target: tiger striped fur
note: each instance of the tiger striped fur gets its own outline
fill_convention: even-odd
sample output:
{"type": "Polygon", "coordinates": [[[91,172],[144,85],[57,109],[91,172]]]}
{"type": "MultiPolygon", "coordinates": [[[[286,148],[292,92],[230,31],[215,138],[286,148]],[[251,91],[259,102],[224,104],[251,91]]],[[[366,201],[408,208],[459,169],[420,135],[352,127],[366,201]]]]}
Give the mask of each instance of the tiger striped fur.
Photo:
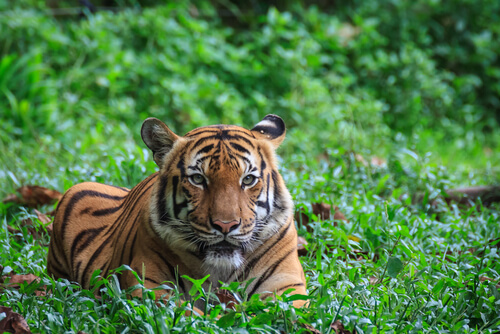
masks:
{"type": "MultiPolygon", "coordinates": [[[[150,117],[144,122],[141,132],[143,140],[151,150],[160,170],[129,190],[124,188],[88,182],[75,185],[67,191],[57,207],[48,257],[48,272],[55,278],[66,278],[88,288],[93,271],[100,268],[102,277],[123,264],[127,264],[142,276],[144,270],[146,287],[153,288],[164,282],[176,282],[180,291],[187,294],[192,284],[180,275],[198,279],[210,274],[210,278],[204,283],[217,287],[220,282],[244,281],[254,278],[247,291],[251,295],[257,293],[280,293],[291,288],[295,289],[293,293],[305,294],[305,276],[297,254],[297,235],[293,219],[293,202],[276,165],[275,150],[285,138],[285,124],[278,116],[268,115],[251,130],[229,125],[208,126],[192,130],[183,137],[177,136],[161,121],[150,117]]],[[[121,287],[129,287],[138,283],[129,271],[120,276],[121,287]]],[[[294,301],[295,306],[302,306],[304,301],[294,301]]]]}

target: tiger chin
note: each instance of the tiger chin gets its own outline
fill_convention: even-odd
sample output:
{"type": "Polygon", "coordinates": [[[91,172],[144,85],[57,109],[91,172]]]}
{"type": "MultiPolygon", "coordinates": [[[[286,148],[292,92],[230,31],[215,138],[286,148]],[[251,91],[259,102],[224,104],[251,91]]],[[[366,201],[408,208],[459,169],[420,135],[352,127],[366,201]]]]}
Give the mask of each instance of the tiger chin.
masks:
{"type": "MultiPolygon", "coordinates": [[[[275,151],[285,138],[286,129],[281,117],[269,114],[251,130],[231,125],[216,125],[197,128],[182,136],[175,135],[160,119],[147,118],[142,125],[141,135],[144,142],[152,152],[160,171],[148,177],[132,189],[90,182],[75,185],[66,192],[57,207],[49,249],[47,270],[55,278],[66,278],[88,289],[93,272],[99,268],[103,277],[125,263],[145,278],[145,287],[152,288],[164,283],[176,285],[181,292],[187,295],[193,284],[182,275],[197,279],[210,275],[204,286],[219,287],[220,283],[241,282],[253,279],[247,286],[247,293],[267,295],[294,289],[292,294],[306,294],[304,273],[297,254],[297,234],[293,219],[293,201],[277,168],[275,151]]],[[[128,271],[119,276],[121,287],[126,288],[137,284],[135,277],[128,271]]],[[[303,306],[305,302],[297,299],[293,306],[303,306]]],[[[158,297],[165,295],[167,291],[157,290],[158,297]]]]}

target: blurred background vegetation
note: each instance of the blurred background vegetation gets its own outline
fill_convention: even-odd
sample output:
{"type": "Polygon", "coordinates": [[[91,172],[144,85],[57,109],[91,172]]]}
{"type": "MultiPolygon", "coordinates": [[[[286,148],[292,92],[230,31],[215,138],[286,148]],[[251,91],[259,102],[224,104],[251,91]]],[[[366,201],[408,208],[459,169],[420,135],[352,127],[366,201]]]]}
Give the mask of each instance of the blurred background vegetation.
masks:
{"type": "MultiPolygon", "coordinates": [[[[231,123],[250,127],[270,112],[284,117],[289,129],[288,138],[280,152],[290,167],[323,159],[332,154],[357,153],[367,158],[374,156],[390,162],[395,153],[403,149],[448,167],[467,178],[477,173],[488,183],[498,182],[500,155],[500,2],[492,0],[457,0],[451,1],[429,0],[403,1],[393,0],[325,1],[258,1],[216,0],[210,1],[104,0],[98,1],[0,0],[0,148],[3,167],[0,176],[7,192],[26,181],[57,184],[60,189],[89,177],[99,180],[100,173],[92,167],[108,168],[114,164],[113,157],[149,160],[139,137],[140,123],[150,115],[161,119],[181,135],[194,127],[217,123],[231,123]],[[66,181],[58,179],[61,169],[75,177],[66,181]]],[[[129,187],[142,178],[143,174],[122,179],[129,187]]]]}

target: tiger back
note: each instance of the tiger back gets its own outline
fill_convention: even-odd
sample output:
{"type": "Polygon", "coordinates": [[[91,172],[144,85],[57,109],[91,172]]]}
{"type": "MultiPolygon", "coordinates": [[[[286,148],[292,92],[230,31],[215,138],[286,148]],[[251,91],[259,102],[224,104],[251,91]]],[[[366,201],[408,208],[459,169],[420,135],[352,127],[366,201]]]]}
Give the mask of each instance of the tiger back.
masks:
{"type": "MultiPolygon", "coordinates": [[[[197,279],[210,275],[204,286],[219,287],[219,281],[229,283],[235,281],[242,282],[254,278],[247,288],[248,294],[280,293],[291,288],[295,289],[293,293],[305,294],[305,278],[297,253],[297,234],[293,219],[293,205],[291,197],[277,168],[275,150],[285,138],[285,124],[278,116],[268,115],[251,130],[236,126],[225,125],[207,126],[190,131],[184,136],[177,136],[162,122],[153,118],[147,119],[142,126],[141,135],[146,145],[152,150],[154,159],[160,169],[130,190],[124,188],[88,182],[75,185],[67,191],[57,207],[48,257],[48,272],[55,278],[66,278],[88,288],[93,272],[99,268],[103,277],[124,263],[145,278],[145,287],[152,288],[166,282],[176,282],[180,291],[187,294],[191,287],[190,281],[180,277],[184,275],[197,279]]],[[[124,288],[136,285],[137,281],[129,271],[120,276],[120,284],[124,288]]],[[[300,307],[305,302],[298,300],[293,304],[300,307]]]]}

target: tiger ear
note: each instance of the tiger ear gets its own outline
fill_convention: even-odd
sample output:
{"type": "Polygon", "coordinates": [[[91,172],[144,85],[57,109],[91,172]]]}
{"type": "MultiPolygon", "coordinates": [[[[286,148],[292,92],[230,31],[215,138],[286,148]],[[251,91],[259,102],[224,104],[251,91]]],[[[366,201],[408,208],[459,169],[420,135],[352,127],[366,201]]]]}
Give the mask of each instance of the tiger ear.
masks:
{"type": "Polygon", "coordinates": [[[147,118],[144,122],[141,129],[141,136],[144,142],[153,153],[153,158],[157,165],[161,168],[163,167],[163,161],[165,156],[172,148],[174,144],[178,139],[179,137],[168,128],[167,125],[158,119],[154,118],[147,118]]]}
{"type": "Polygon", "coordinates": [[[277,115],[270,114],[265,116],[262,121],[255,125],[255,127],[251,130],[254,134],[256,138],[260,139],[269,140],[275,149],[281,144],[285,137],[286,131],[286,127],[284,121],[277,115]]]}

